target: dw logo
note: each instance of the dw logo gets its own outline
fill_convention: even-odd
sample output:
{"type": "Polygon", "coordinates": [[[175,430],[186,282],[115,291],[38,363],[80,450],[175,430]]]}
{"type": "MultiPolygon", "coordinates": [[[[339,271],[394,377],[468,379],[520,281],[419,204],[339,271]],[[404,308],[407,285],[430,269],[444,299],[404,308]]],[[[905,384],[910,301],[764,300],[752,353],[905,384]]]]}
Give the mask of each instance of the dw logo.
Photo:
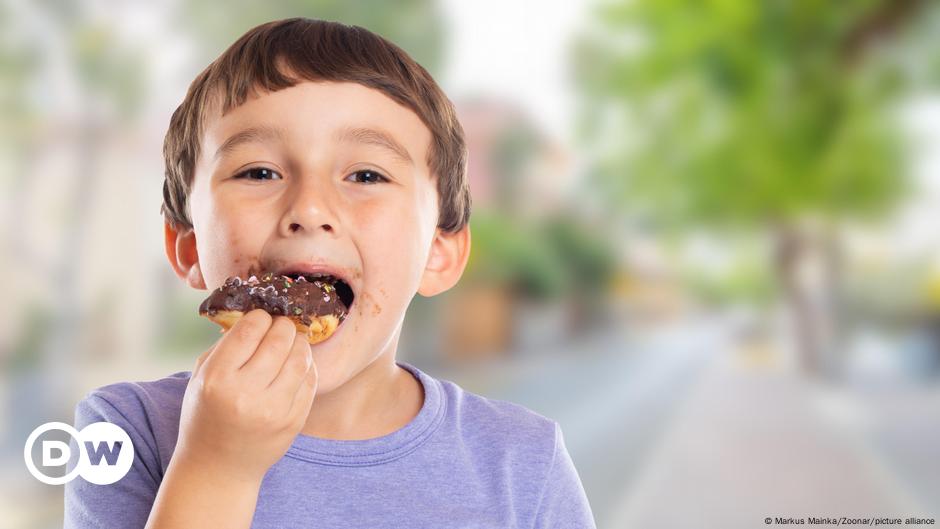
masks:
{"type": "MultiPolygon", "coordinates": [[[[129,470],[134,458],[134,448],[128,434],[117,425],[105,422],[99,422],[88,425],[80,431],[65,423],[57,422],[49,422],[38,427],[28,436],[24,450],[24,459],[29,472],[37,479],[46,484],[57,485],[67,483],[79,475],[88,482],[100,485],[111,484],[121,479],[129,470]],[[33,446],[41,435],[52,430],[64,431],[75,439],[79,448],[78,462],[73,469],[62,476],[48,476],[37,468],[32,455],[33,446]]],[[[43,440],[42,445],[42,467],[58,467],[65,466],[71,457],[71,448],[68,443],[56,440],[43,440]]]]}

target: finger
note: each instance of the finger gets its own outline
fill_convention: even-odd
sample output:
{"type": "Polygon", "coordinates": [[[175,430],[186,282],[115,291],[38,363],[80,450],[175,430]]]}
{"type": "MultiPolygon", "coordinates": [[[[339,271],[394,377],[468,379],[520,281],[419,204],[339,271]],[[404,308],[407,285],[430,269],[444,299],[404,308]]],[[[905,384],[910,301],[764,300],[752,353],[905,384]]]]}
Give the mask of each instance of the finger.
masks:
{"type": "Polygon", "coordinates": [[[292,421],[299,430],[302,426],[309,414],[317,392],[318,386],[318,370],[316,364],[311,355],[311,360],[309,369],[296,390],[289,413],[292,421]]]}
{"type": "Polygon", "coordinates": [[[304,333],[296,332],[294,341],[290,351],[275,379],[271,383],[269,388],[282,402],[291,403],[302,381],[311,367],[312,361],[312,355],[309,343],[304,333]]]}
{"type": "Polygon", "coordinates": [[[290,354],[295,335],[298,334],[294,323],[288,318],[281,316],[277,316],[254,353],[243,366],[241,370],[255,379],[261,387],[267,387],[276,377],[286,359],[290,354]]]}
{"type": "Polygon", "coordinates": [[[262,309],[254,309],[242,316],[222,337],[215,348],[208,356],[203,364],[204,368],[210,365],[220,369],[233,371],[238,369],[250,359],[273,322],[271,316],[262,309]]]}
{"type": "Polygon", "coordinates": [[[214,349],[219,345],[218,339],[214,344],[204,351],[196,360],[194,367],[192,371],[192,376],[196,376],[200,369],[214,349]]]}

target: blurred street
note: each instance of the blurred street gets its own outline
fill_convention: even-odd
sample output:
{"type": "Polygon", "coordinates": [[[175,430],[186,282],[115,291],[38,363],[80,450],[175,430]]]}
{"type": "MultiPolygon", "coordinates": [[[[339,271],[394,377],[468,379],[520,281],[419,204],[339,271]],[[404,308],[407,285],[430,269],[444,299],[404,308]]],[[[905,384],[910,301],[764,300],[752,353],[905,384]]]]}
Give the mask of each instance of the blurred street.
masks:
{"type": "Polygon", "coordinates": [[[488,396],[520,403],[562,423],[569,451],[583,479],[599,528],[656,527],[756,527],[767,517],[937,517],[940,512],[940,394],[936,385],[913,388],[904,382],[873,384],[811,382],[791,372],[774,352],[750,350],[735,346],[729,326],[712,319],[655,331],[642,338],[631,338],[614,327],[577,343],[527,356],[521,351],[512,360],[438,374],[488,396]]]}

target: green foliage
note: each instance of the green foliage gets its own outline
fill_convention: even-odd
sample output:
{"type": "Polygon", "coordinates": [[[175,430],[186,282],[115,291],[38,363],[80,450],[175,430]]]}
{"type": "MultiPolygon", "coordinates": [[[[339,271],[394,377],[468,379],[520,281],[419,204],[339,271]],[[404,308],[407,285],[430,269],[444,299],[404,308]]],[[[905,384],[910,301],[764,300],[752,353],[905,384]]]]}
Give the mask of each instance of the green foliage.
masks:
{"type": "MultiPolygon", "coordinates": [[[[907,75],[889,47],[877,48],[874,38],[897,30],[890,0],[860,2],[638,0],[604,5],[597,26],[577,44],[577,73],[584,95],[584,114],[578,129],[588,144],[606,143],[607,147],[596,156],[594,173],[600,189],[620,207],[628,206],[635,213],[682,226],[695,225],[762,227],[766,221],[783,222],[809,214],[835,218],[870,217],[886,212],[899,201],[906,189],[905,169],[892,104],[907,75]],[[617,134],[630,129],[634,134],[617,134]]],[[[901,25],[913,15],[897,17],[901,25]]]]}
{"type": "MultiPolygon", "coordinates": [[[[5,117],[0,124],[0,133],[4,146],[0,152],[8,159],[13,157],[18,147],[22,149],[24,128],[35,122],[37,112],[37,103],[29,97],[34,88],[30,82],[36,74],[42,49],[34,43],[10,33],[9,29],[15,22],[13,14],[9,12],[9,6],[3,5],[0,8],[0,28],[5,29],[6,41],[0,48],[0,83],[4,88],[0,93],[0,112],[5,117]],[[15,142],[15,147],[9,146],[15,142]]],[[[2,175],[2,179],[9,178],[9,175],[2,175]]]]}
{"type": "Polygon", "coordinates": [[[466,271],[467,282],[485,282],[510,288],[522,295],[537,299],[555,298],[563,293],[565,282],[565,271],[550,247],[537,232],[521,223],[497,214],[484,212],[475,212],[471,220],[472,248],[466,271]]]}
{"type": "Polygon", "coordinates": [[[207,346],[219,338],[219,327],[205,318],[199,316],[197,309],[202,299],[208,294],[201,291],[173,289],[167,289],[160,308],[159,320],[161,332],[157,338],[156,349],[157,353],[164,356],[170,356],[179,355],[193,358],[194,348],[207,346]]]}
{"type": "Polygon", "coordinates": [[[777,293],[773,276],[771,271],[760,258],[755,256],[739,255],[729,270],[722,274],[708,274],[694,266],[683,272],[684,282],[695,297],[707,303],[722,305],[743,303],[766,307],[774,300],[777,293]]]}
{"type": "Polygon", "coordinates": [[[551,247],[560,264],[564,269],[572,295],[591,296],[598,296],[608,288],[616,272],[616,258],[611,242],[603,238],[601,230],[593,230],[571,218],[559,216],[544,224],[543,232],[547,242],[551,247]]]}
{"type": "Polygon", "coordinates": [[[53,314],[50,308],[38,302],[32,302],[24,311],[25,315],[23,324],[11,348],[10,353],[5,363],[5,368],[10,371],[24,371],[35,368],[40,364],[43,341],[53,324],[53,314]]]}
{"type": "Polygon", "coordinates": [[[139,110],[146,95],[146,64],[142,59],[140,51],[120,46],[114,29],[108,26],[99,24],[88,24],[75,27],[69,35],[71,42],[70,49],[74,56],[74,63],[85,89],[107,101],[113,101],[121,115],[132,116],[139,110]]]}
{"type": "Polygon", "coordinates": [[[608,243],[598,235],[569,217],[558,217],[539,224],[528,223],[490,212],[476,212],[471,220],[472,248],[466,272],[466,282],[487,282],[509,288],[523,296],[534,300],[555,299],[560,297],[599,294],[609,283],[615,271],[615,259],[608,243]]]}

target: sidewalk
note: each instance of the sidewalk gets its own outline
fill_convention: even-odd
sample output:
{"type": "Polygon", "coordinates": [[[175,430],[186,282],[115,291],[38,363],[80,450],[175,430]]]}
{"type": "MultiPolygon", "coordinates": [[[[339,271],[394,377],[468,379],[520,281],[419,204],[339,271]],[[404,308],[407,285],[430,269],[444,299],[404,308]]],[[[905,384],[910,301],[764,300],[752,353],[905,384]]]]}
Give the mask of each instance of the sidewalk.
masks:
{"type": "MultiPolygon", "coordinates": [[[[856,403],[839,408],[829,392],[775,366],[743,362],[740,353],[717,354],[694,387],[661,442],[609,518],[613,522],[601,529],[705,527],[724,528],[764,527],[766,517],[938,517],[937,500],[925,500],[922,487],[916,490],[898,476],[898,466],[873,449],[875,445],[851,426],[851,410],[856,403]]],[[[923,463],[937,465],[937,449],[924,446],[930,439],[920,441],[923,463]]]]}
{"type": "Polygon", "coordinates": [[[522,351],[503,360],[436,374],[456,381],[466,389],[494,398],[515,402],[556,420],[562,425],[566,445],[578,471],[600,528],[609,527],[608,516],[621,502],[621,492],[637,477],[671,423],[676,412],[688,396],[716,351],[720,351],[725,340],[721,329],[710,322],[700,322],[662,329],[642,335],[614,327],[568,343],[528,354],[522,351]]]}

